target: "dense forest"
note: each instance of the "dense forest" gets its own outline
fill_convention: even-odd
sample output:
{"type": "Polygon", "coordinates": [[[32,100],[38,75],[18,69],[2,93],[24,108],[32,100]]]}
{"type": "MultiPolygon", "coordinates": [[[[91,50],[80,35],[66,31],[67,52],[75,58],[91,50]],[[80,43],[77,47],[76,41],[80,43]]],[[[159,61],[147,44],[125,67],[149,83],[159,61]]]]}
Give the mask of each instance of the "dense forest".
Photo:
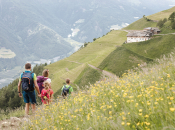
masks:
{"type": "MultiPolygon", "coordinates": [[[[1,89],[0,90],[0,96],[1,94],[0,103],[0,114],[7,114],[10,110],[15,109],[17,108],[25,105],[23,99],[18,96],[18,91],[17,87],[19,79],[17,79],[15,80],[7,86],[6,86],[1,89]]],[[[44,67],[48,64],[43,64],[39,65],[36,65],[33,69],[33,71],[37,76],[42,74],[42,72],[44,69],[44,67]]],[[[41,103],[40,98],[37,97],[37,103],[39,104],[41,103]]]]}

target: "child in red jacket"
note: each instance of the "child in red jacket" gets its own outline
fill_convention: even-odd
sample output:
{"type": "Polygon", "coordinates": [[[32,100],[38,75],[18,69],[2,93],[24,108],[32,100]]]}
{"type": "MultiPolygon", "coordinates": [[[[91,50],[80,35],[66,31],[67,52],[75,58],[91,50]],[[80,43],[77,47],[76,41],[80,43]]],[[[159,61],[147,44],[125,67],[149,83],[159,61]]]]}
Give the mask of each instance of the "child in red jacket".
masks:
{"type": "Polygon", "coordinates": [[[49,87],[50,85],[50,84],[46,79],[46,82],[45,80],[43,84],[44,88],[41,93],[41,99],[43,104],[45,104],[49,105],[50,99],[50,91],[51,91],[49,87]]]}

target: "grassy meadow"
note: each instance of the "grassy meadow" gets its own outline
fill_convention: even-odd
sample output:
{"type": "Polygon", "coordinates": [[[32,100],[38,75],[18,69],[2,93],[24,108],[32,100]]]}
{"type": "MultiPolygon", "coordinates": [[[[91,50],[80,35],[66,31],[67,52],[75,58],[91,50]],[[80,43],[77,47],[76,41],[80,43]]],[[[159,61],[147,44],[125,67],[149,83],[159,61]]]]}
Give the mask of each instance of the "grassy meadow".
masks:
{"type": "Polygon", "coordinates": [[[167,10],[162,11],[151,15],[147,17],[150,19],[155,20],[160,20],[166,18],[168,19],[172,12],[175,12],[175,7],[173,7],[167,10]]]}
{"type": "Polygon", "coordinates": [[[42,109],[38,109],[35,116],[31,117],[31,121],[24,124],[22,128],[27,130],[38,129],[48,130],[55,129],[53,130],[62,129],[75,129],[79,130],[84,129],[130,129],[147,130],[170,129],[175,129],[175,101],[174,97],[175,89],[175,57],[173,53],[169,57],[165,58],[165,55],[161,60],[157,59],[155,63],[151,65],[139,64],[136,69],[138,71],[131,70],[121,78],[117,81],[110,80],[102,81],[93,85],[89,86],[89,90],[85,91],[80,91],[75,95],[68,99],[64,100],[59,100],[53,104],[42,109]]]}
{"type": "Polygon", "coordinates": [[[147,27],[156,27],[157,23],[158,22],[148,21],[146,19],[142,18],[134,22],[128,26],[122,29],[125,30],[142,30],[147,27]]]}
{"type": "MultiPolygon", "coordinates": [[[[146,19],[142,18],[138,20],[128,26],[122,29],[125,30],[142,30],[147,27],[156,27],[157,23],[158,22],[148,21],[146,19]]],[[[145,16],[148,18],[152,20],[158,21],[162,19],[162,21],[165,17],[166,18],[168,19],[171,14],[171,13],[175,11],[175,7],[170,8],[172,9],[165,10],[149,16],[145,16]]],[[[173,33],[175,32],[175,30],[172,30],[169,28],[170,24],[169,22],[166,22],[165,26],[161,29],[161,32],[162,34],[173,33]]]]}

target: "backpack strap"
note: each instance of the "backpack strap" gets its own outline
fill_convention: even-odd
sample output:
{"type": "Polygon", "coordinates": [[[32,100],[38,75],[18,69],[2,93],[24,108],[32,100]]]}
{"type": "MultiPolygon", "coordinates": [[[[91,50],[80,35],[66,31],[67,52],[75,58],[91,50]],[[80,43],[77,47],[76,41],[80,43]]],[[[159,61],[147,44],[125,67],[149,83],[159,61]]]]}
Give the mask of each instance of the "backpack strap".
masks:
{"type": "Polygon", "coordinates": [[[34,73],[31,72],[32,78],[34,78],[34,73]]]}
{"type": "Polygon", "coordinates": [[[66,85],[64,85],[64,88],[66,88],[66,85]]]}
{"type": "Polygon", "coordinates": [[[70,89],[72,87],[70,86],[67,88],[70,89]]]}
{"type": "Polygon", "coordinates": [[[21,73],[21,80],[23,76],[23,75],[25,72],[21,73]]]}

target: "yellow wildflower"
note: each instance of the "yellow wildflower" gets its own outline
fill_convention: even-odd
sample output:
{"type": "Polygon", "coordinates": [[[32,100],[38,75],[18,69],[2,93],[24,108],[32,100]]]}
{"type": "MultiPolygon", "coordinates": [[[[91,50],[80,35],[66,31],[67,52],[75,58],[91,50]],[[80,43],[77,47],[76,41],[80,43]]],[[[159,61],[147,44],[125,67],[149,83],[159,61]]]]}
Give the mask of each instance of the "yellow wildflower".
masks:
{"type": "Polygon", "coordinates": [[[125,122],[120,123],[123,125],[125,125],[125,122]]]}
{"type": "Polygon", "coordinates": [[[174,112],[175,110],[175,108],[170,108],[170,111],[174,112]]]}

